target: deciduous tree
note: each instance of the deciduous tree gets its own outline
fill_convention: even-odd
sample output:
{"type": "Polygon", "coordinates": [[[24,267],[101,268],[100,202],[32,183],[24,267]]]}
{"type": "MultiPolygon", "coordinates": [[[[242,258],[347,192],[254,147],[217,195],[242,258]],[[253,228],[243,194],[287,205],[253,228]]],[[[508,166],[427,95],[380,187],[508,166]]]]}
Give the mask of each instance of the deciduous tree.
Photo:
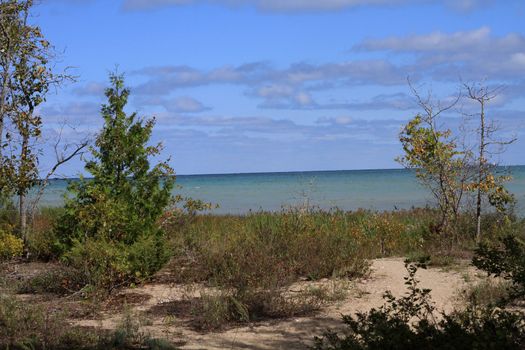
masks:
{"type": "Polygon", "coordinates": [[[501,153],[507,145],[512,143],[517,139],[513,138],[506,140],[499,139],[497,135],[499,128],[493,120],[489,120],[486,114],[487,108],[487,104],[497,97],[498,88],[492,89],[482,84],[464,84],[467,98],[477,104],[479,110],[471,116],[475,116],[477,120],[476,137],[477,146],[472,158],[471,163],[475,170],[475,176],[472,182],[468,185],[468,189],[475,193],[476,236],[478,243],[481,238],[481,219],[483,206],[482,201],[485,196],[491,205],[501,212],[505,211],[508,205],[514,201],[512,194],[505,188],[504,183],[511,177],[496,174],[496,163],[491,162],[491,156],[495,153],[501,153]]]}
{"type": "MultiPolygon", "coordinates": [[[[39,183],[38,157],[40,150],[38,142],[41,138],[43,123],[36,110],[45,100],[50,88],[58,86],[65,81],[73,78],[68,74],[54,72],[53,65],[55,54],[53,48],[43,35],[39,27],[27,22],[33,5],[33,0],[1,0],[0,5],[0,84],[1,88],[0,95],[0,192],[6,197],[14,194],[18,197],[19,220],[19,230],[22,238],[26,239],[28,210],[27,195],[30,189],[39,183]]],[[[71,153],[61,159],[68,159],[77,154],[87,144],[81,141],[71,153]]],[[[62,160],[57,160],[58,165],[62,164],[62,160]]]]}
{"type": "Polygon", "coordinates": [[[415,170],[416,176],[421,183],[430,190],[437,203],[441,214],[441,219],[437,230],[448,235],[452,230],[452,221],[456,220],[459,214],[466,183],[469,177],[467,167],[468,154],[459,148],[455,139],[450,129],[440,127],[440,118],[441,114],[452,109],[459,99],[459,95],[454,101],[444,106],[433,102],[430,94],[426,99],[421,98],[417,91],[413,89],[419,105],[422,109],[423,113],[418,114],[406,124],[399,136],[405,154],[396,160],[407,168],[415,170]]]}

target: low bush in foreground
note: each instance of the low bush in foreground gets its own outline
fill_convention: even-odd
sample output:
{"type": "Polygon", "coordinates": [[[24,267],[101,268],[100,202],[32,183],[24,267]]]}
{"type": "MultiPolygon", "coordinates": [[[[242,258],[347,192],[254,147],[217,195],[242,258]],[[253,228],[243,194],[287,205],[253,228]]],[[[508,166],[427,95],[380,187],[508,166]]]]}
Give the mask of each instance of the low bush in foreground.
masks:
{"type": "Polygon", "coordinates": [[[194,328],[201,331],[218,330],[250,322],[271,318],[281,318],[311,315],[333,301],[344,299],[347,293],[346,285],[337,283],[330,285],[304,288],[299,290],[281,289],[251,290],[242,294],[236,289],[229,291],[224,288],[211,292],[201,292],[199,298],[188,298],[187,302],[190,308],[191,316],[190,325],[194,328]]]}
{"type": "Polygon", "coordinates": [[[476,251],[476,255],[473,260],[475,266],[497,277],[501,277],[509,281],[512,285],[510,298],[517,298],[525,296],[525,243],[522,238],[516,235],[509,235],[500,239],[499,244],[489,243],[486,242],[481,244],[476,251]]]}
{"type": "Polygon", "coordinates": [[[387,303],[378,309],[373,309],[365,313],[359,313],[355,316],[343,316],[345,329],[341,332],[329,330],[321,337],[315,339],[315,350],[358,350],[403,349],[407,350],[426,349],[453,349],[457,350],[478,349],[522,349],[525,345],[525,317],[522,313],[507,311],[490,307],[483,308],[469,307],[465,310],[455,312],[451,314],[437,314],[429,294],[431,290],[419,288],[416,276],[417,265],[407,263],[408,276],[406,282],[409,292],[401,298],[394,298],[389,292],[385,293],[387,303]]]}
{"type": "Polygon", "coordinates": [[[83,349],[85,344],[96,342],[97,340],[94,334],[70,327],[64,319],[57,315],[51,313],[43,307],[33,305],[20,302],[11,297],[0,296],[0,348],[11,349],[83,349]]]}
{"type": "Polygon", "coordinates": [[[161,236],[141,236],[131,244],[100,239],[88,239],[82,242],[75,242],[71,250],[63,256],[63,260],[70,266],[76,269],[83,277],[85,282],[97,290],[110,292],[115,288],[140,281],[158,271],[168,260],[170,255],[166,240],[161,236]]]}

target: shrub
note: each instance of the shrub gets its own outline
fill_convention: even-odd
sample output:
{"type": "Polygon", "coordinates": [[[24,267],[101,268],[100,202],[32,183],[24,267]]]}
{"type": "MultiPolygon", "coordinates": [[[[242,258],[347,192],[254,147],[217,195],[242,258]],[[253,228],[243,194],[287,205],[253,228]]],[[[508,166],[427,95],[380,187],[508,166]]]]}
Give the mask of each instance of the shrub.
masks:
{"type": "Polygon", "coordinates": [[[489,275],[500,276],[512,283],[511,297],[521,297],[525,295],[525,242],[521,239],[514,235],[508,235],[500,239],[500,244],[496,245],[482,242],[476,250],[473,260],[473,264],[477,267],[487,272],[489,275]]]}
{"type": "Polygon", "coordinates": [[[76,242],[70,251],[64,255],[64,260],[73,267],[79,270],[85,279],[86,283],[100,289],[112,290],[120,285],[133,283],[151,275],[163,266],[169,258],[169,251],[164,236],[142,236],[132,244],[99,239],[88,239],[82,242],[76,242]]]}
{"type": "Polygon", "coordinates": [[[479,282],[462,291],[461,295],[462,299],[470,305],[481,306],[503,306],[509,300],[509,283],[505,281],[491,279],[487,279],[479,282]]]}
{"type": "Polygon", "coordinates": [[[383,213],[381,214],[372,216],[368,223],[366,230],[369,237],[377,246],[379,251],[378,255],[383,256],[391,255],[394,251],[399,251],[403,242],[402,237],[407,229],[405,225],[394,217],[391,213],[383,213]]]}
{"type": "Polygon", "coordinates": [[[362,275],[367,266],[362,242],[364,235],[356,223],[351,221],[344,212],[319,212],[304,214],[294,210],[288,210],[277,213],[253,213],[244,217],[226,216],[201,216],[179,233],[175,246],[180,259],[190,259],[194,262],[185,272],[186,276],[191,273],[196,280],[207,280],[219,277],[225,280],[239,280],[245,278],[238,274],[251,275],[250,279],[257,280],[275,274],[288,275],[286,284],[300,276],[315,279],[337,276],[352,277],[362,275]],[[234,274],[226,279],[225,274],[234,274]]]}
{"type": "Polygon", "coordinates": [[[153,338],[149,333],[144,331],[143,327],[146,323],[144,319],[138,314],[133,313],[126,309],[125,312],[116,329],[100,341],[98,347],[100,349],[134,349],[157,350],[174,350],[176,349],[174,345],[167,341],[159,338],[153,338]]]}
{"type": "Polygon", "coordinates": [[[10,259],[17,256],[21,256],[23,252],[23,241],[19,238],[9,233],[0,230],[0,260],[10,259]]]}
{"type": "Polygon", "coordinates": [[[338,350],[420,349],[522,349],[525,344],[525,330],[524,326],[525,318],[523,314],[490,308],[471,308],[450,314],[442,314],[440,319],[436,313],[429,295],[430,290],[419,288],[416,277],[417,265],[406,263],[408,277],[405,278],[409,290],[407,294],[400,298],[395,298],[389,292],[385,293],[387,303],[378,309],[373,309],[365,313],[359,313],[355,316],[344,316],[343,320],[345,327],[343,334],[328,330],[322,337],[316,337],[314,349],[325,350],[329,349],[338,350]]]}
{"type": "Polygon", "coordinates": [[[193,319],[191,323],[196,330],[215,330],[223,328],[227,324],[243,322],[248,322],[250,318],[249,310],[247,310],[245,305],[237,300],[226,292],[224,291],[213,294],[203,293],[201,297],[193,300],[191,304],[192,308],[193,319]]]}
{"type": "Polygon", "coordinates": [[[279,213],[254,213],[243,217],[229,216],[198,216],[175,236],[176,267],[180,272],[180,279],[184,281],[205,281],[218,292],[196,300],[196,313],[209,316],[197,317],[202,327],[217,328],[219,323],[243,322],[264,318],[285,317],[307,313],[316,310],[334,297],[331,293],[305,291],[290,293],[290,286],[300,278],[317,279],[332,277],[351,278],[365,274],[369,265],[364,258],[359,241],[362,234],[352,220],[345,220],[347,214],[340,212],[316,212],[304,213],[294,210],[287,210],[279,213]]]}
{"type": "Polygon", "coordinates": [[[161,268],[169,259],[172,253],[171,248],[166,239],[163,232],[159,231],[154,235],[143,235],[134,243],[126,247],[129,253],[129,260],[131,268],[131,273],[135,278],[140,279],[150,276],[161,268]]]}
{"type": "Polygon", "coordinates": [[[29,257],[32,259],[35,259],[43,261],[47,261],[56,260],[60,255],[63,251],[58,237],[53,229],[37,230],[39,229],[32,229],[28,232],[27,245],[27,249],[29,253],[29,257]]]}
{"type": "Polygon", "coordinates": [[[0,229],[8,232],[12,232],[15,227],[16,227],[18,218],[18,212],[14,204],[9,196],[6,197],[5,194],[0,191],[0,229]]]}
{"type": "Polygon", "coordinates": [[[97,338],[95,334],[70,327],[64,318],[47,310],[43,307],[20,302],[13,298],[5,296],[0,296],[0,348],[13,349],[82,349],[87,348],[86,344],[95,342],[97,338]]]}
{"type": "Polygon", "coordinates": [[[110,292],[119,286],[139,282],[155,273],[168,261],[171,253],[168,243],[162,232],[155,235],[145,235],[138,237],[136,241],[132,243],[121,242],[104,239],[89,238],[82,241],[74,241],[72,246],[62,257],[63,261],[80,272],[85,282],[100,291],[110,292]]]}
{"type": "Polygon", "coordinates": [[[77,269],[65,266],[58,266],[58,267],[36,275],[26,280],[21,281],[18,287],[18,293],[51,293],[59,295],[67,295],[80,290],[86,285],[86,280],[84,275],[77,269]]]}
{"type": "Polygon", "coordinates": [[[30,229],[27,236],[27,247],[30,257],[36,259],[48,261],[58,258],[61,252],[59,238],[55,229],[54,228],[57,222],[62,216],[64,211],[63,208],[57,208],[45,207],[40,209],[33,216],[30,229]]]}
{"type": "Polygon", "coordinates": [[[94,328],[84,328],[71,326],[63,316],[41,306],[20,302],[13,298],[1,295],[0,300],[0,349],[24,350],[28,349],[43,350],[47,349],[62,350],[76,349],[91,350],[131,349],[158,350],[176,349],[173,344],[161,339],[153,338],[142,329],[143,323],[138,316],[127,312],[123,317],[116,330],[110,331],[94,328]]]}
{"type": "Polygon", "coordinates": [[[245,291],[241,295],[238,290],[228,290],[224,288],[211,292],[201,293],[201,297],[189,299],[189,303],[191,307],[192,317],[190,324],[198,330],[204,331],[224,329],[225,327],[268,318],[277,318],[308,315],[318,310],[332,301],[339,300],[347,295],[337,284],[337,288],[325,286],[305,289],[293,292],[283,289],[269,289],[256,291],[252,290],[245,291]]]}

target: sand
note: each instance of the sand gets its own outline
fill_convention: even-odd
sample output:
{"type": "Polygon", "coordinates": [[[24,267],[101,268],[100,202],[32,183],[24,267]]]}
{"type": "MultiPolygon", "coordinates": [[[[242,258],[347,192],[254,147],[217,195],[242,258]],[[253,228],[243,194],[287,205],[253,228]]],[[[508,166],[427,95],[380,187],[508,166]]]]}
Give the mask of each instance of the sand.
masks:
{"type": "MultiPolygon", "coordinates": [[[[180,285],[172,284],[148,284],[124,291],[125,294],[141,301],[132,306],[132,311],[145,312],[148,316],[149,322],[142,330],[156,337],[162,337],[180,344],[183,349],[303,349],[312,343],[313,337],[322,333],[326,328],[341,326],[341,314],[353,314],[359,311],[366,311],[373,307],[378,307],[384,303],[383,294],[388,289],[396,296],[402,296],[406,291],[403,277],[407,275],[402,258],[387,258],[372,261],[370,276],[365,279],[348,284],[348,295],[344,300],[326,308],[314,316],[261,322],[220,332],[199,333],[188,327],[187,322],[177,317],[176,311],[170,310],[169,305],[180,300],[189,293],[198,293],[199,285],[190,290],[180,285]]],[[[458,292],[466,286],[467,275],[473,276],[478,273],[471,267],[465,267],[446,270],[436,268],[420,269],[417,274],[421,287],[432,289],[431,295],[438,310],[449,311],[458,306],[458,292]]],[[[76,324],[87,326],[101,326],[107,328],[114,328],[121,316],[111,312],[105,312],[100,320],[85,320],[75,321],[76,324]]],[[[318,283],[333,283],[326,280],[318,283]]]]}

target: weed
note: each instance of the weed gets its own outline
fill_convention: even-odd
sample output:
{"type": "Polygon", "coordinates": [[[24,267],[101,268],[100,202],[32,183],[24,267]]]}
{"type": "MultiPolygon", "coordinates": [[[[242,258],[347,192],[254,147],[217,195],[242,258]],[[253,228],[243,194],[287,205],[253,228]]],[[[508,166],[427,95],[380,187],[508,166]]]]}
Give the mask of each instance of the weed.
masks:
{"type": "Polygon", "coordinates": [[[509,291],[511,286],[508,281],[498,280],[491,278],[487,278],[477,283],[473,284],[461,292],[460,299],[470,305],[474,305],[483,307],[492,306],[503,306],[510,296],[509,291]]]}

